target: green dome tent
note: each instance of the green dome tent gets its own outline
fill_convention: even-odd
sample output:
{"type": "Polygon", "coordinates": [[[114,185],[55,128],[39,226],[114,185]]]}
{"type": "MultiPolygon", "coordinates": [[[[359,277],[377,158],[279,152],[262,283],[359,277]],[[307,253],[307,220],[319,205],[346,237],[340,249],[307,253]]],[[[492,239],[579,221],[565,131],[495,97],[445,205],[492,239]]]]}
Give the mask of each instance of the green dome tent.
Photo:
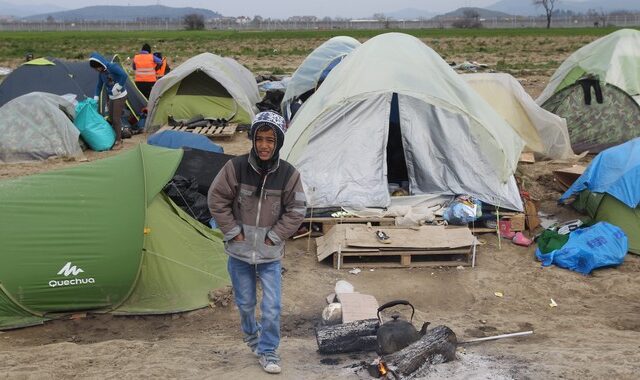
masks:
{"type": "Polygon", "coordinates": [[[250,71],[231,58],[222,57],[209,53],[202,53],[186,61],[156,82],[151,92],[148,104],[149,114],[146,124],[147,131],[154,132],[167,123],[170,116],[177,120],[185,120],[201,114],[206,119],[222,119],[243,124],[250,124],[256,110],[255,104],[261,100],[256,82],[250,71]]]}
{"type": "Polygon", "coordinates": [[[137,148],[114,157],[67,169],[0,182],[0,242],[0,329],[32,325],[76,311],[110,312],[122,314],[162,314],[197,309],[208,305],[208,291],[229,284],[220,233],[203,226],[186,214],[160,191],[172,177],[181,160],[183,150],[172,150],[145,145],[137,148]]]}
{"type": "Polygon", "coordinates": [[[553,75],[548,85],[537,100],[542,107],[566,119],[573,150],[577,153],[588,151],[596,153],[629,140],[640,135],[640,30],[622,29],[601,38],[579,49],[563,62],[553,75]]]}

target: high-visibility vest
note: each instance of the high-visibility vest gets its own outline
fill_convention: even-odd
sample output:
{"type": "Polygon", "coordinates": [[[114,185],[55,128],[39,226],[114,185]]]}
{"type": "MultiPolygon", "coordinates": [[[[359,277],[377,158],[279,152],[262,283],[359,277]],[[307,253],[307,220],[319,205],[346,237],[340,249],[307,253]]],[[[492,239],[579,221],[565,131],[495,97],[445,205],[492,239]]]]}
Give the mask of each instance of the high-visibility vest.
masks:
{"type": "Polygon", "coordinates": [[[162,78],[165,74],[167,63],[166,57],[163,57],[162,59],[162,63],[160,68],[156,70],[156,78],[158,79],[162,78]]]}
{"type": "Polygon", "coordinates": [[[135,82],[156,82],[156,74],[155,69],[156,65],[154,61],[154,56],[151,54],[137,54],[134,56],[135,72],[135,82]]]}

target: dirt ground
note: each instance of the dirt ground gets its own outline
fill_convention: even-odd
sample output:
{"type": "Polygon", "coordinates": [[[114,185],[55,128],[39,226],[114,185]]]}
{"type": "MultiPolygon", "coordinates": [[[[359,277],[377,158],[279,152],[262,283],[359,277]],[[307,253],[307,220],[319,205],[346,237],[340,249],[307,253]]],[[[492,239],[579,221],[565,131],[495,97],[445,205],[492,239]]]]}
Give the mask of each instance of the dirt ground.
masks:
{"type": "MultiPolygon", "coordinates": [[[[376,356],[371,354],[318,355],[313,329],[319,324],[326,297],[341,278],[351,282],[359,292],[374,295],[381,304],[396,299],[409,299],[416,307],[416,325],[428,320],[434,325],[446,324],[456,333],[459,340],[530,330],[535,331],[532,336],[459,346],[456,361],[435,366],[423,379],[538,379],[561,378],[574,379],[597,378],[636,379],[640,370],[640,300],[640,256],[627,255],[624,264],[617,268],[598,270],[588,277],[556,267],[542,268],[534,256],[534,247],[522,248],[488,234],[481,235],[476,268],[365,269],[356,275],[334,269],[328,262],[317,263],[313,240],[301,239],[289,242],[284,260],[281,352],[284,379],[369,379],[364,366],[376,356]],[[558,307],[549,307],[552,298],[558,307]]],[[[82,319],[52,321],[36,327],[0,332],[0,378],[22,379],[75,378],[167,378],[256,379],[267,378],[241,339],[237,311],[232,304],[167,316],[121,317],[109,315],[90,315],[82,319]]],[[[541,212],[560,221],[578,217],[571,209],[555,206],[560,193],[550,171],[568,164],[544,161],[533,164],[522,164],[519,171],[526,179],[527,187],[540,202],[541,212]]],[[[12,178],[85,163],[50,159],[44,163],[0,166],[0,181],[12,178]]],[[[534,98],[544,87],[549,75],[522,72],[517,77],[534,98]]],[[[246,152],[250,145],[244,135],[237,135],[232,141],[222,143],[227,153],[238,154],[246,152]]],[[[87,160],[92,161],[119,153],[115,152],[86,152],[87,160]]],[[[137,136],[125,142],[125,151],[146,140],[145,136],[137,136]]],[[[499,58],[487,56],[484,60],[492,64],[499,58]]],[[[557,53],[559,61],[567,56],[557,53]]]]}

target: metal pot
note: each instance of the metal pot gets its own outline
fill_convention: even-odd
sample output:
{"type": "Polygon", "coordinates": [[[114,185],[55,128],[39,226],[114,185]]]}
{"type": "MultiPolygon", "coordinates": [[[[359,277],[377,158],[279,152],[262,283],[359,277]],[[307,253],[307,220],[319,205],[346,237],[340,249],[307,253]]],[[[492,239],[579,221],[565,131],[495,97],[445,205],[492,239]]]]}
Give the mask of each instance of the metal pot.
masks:
{"type": "MultiPolygon", "coordinates": [[[[379,307],[377,311],[377,315],[380,322],[380,325],[377,331],[377,353],[380,355],[387,355],[402,349],[419,339],[425,333],[417,331],[412,322],[415,309],[411,303],[405,300],[396,300],[387,303],[379,307]],[[395,313],[391,316],[392,320],[383,322],[380,313],[383,310],[398,305],[407,305],[411,307],[412,311],[410,321],[399,319],[400,315],[395,313]]],[[[426,330],[426,326],[423,326],[423,330],[426,330]]]]}

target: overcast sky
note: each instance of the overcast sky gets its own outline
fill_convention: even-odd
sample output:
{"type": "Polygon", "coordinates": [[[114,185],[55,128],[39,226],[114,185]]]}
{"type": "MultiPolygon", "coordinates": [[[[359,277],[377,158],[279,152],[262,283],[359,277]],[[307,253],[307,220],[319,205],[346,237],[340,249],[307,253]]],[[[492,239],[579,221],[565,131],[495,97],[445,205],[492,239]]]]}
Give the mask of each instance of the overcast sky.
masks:
{"type": "MultiPolygon", "coordinates": [[[[69,9],[85,7],[91,5],[145,5],[158,4],[174,7],[193,7],[210,9],[219,12],[225,16],[251,16],[260,15],[264,17],[281,18],[297,15],[313,15],[321,17],[327,16],[334,17],[358,17],[369,16],[375,13],[391,12],[407,8],[414,8],[439,13],[450,11],[465,6],[480,7],[495,4],[499,0],[318,0],[314,1],[306,0],[221,0],[217,1],[193,0],[94,0],[90,2],[83,0],[42,0],[38,2],[55,4],[69,9]]],[[[15,3],[15,0],[8,0],[15,3]]]]}

